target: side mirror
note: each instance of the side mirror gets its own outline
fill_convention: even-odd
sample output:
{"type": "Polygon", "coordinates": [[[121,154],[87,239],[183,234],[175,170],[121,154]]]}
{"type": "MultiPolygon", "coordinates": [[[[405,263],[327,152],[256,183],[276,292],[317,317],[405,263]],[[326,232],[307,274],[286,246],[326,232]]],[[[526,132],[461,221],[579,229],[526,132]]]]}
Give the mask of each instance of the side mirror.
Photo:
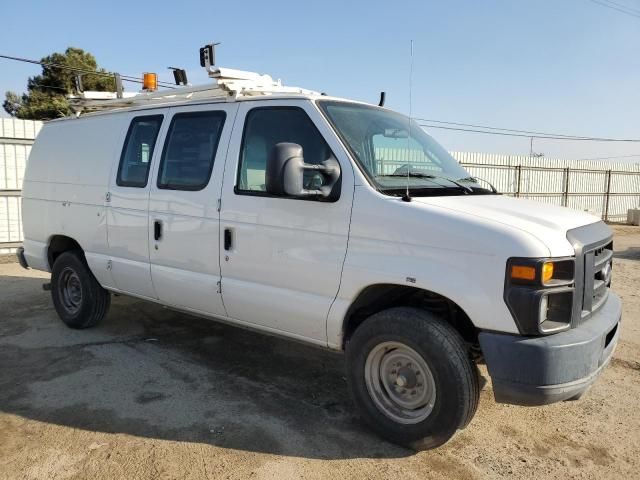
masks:
{"type": "Polygon", "coordinates": [[[265,176],[266,191],[273,195],[297,197],[319,196],[325,198],[329,196],[340,175],[340,165],[334,158],[330,158],[317,165],[304,163],[303,150],[300,145],[292,143],[278,143],[272,149],[267,160],[265,176]],[[324,180],[318,189],[305,189],[304,180],[304,170],[313,170],[321,174],[324,180]]]}

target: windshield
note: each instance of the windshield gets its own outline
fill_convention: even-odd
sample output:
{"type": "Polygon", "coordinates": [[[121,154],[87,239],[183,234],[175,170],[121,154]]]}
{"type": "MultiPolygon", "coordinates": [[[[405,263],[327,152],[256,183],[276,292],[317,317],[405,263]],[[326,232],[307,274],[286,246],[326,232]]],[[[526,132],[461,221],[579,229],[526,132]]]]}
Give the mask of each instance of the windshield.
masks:
{"type": "Polygon", "coordinates": [[[447,195],[491,192],[484,188],[441,146],[413,120],[410,126],[408,117],[382,108],[346,102],[321,101],[317,103],[373,185],[383,193],[396,194],[405,191],[408,185],[412,195],[447,195]]]}

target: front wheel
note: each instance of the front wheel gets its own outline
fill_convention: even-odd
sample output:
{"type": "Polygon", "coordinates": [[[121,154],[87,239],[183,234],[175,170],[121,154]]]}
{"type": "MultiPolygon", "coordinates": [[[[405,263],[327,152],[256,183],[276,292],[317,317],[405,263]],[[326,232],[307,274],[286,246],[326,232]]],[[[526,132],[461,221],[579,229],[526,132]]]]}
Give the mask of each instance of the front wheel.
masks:
{"type": "Polygon", "coordinates": [[[364,421],[383,437],[395,443],[421,449],[435,448],[445,443],[460,429],[467,425],[475,413],[479,398],[479,385],[477,369],[470,357],[459,333],[447,323],[427,311],[405,307],[396,307],[374,314],[358,327],[347,345],[347,370],[354,401],[364,421]]]}

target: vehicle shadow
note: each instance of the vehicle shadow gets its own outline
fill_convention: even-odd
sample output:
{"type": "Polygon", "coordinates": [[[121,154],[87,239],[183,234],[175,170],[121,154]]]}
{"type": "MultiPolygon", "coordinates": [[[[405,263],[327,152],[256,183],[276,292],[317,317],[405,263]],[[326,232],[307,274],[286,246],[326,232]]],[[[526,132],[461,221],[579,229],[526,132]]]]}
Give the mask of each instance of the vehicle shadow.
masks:
{"type": "Polygon", "coordinates": [[[614,251],[614,258],[624,259],[631,260],[640,260],[640,247],[629,247],[623,251],[614,251]]]}
{"type": "Polygon", "coordinates": [[[112,297],[112,307],[105,321],[96,328],[81,331],[68,329],[57,318],[48,293],[42,290],[43,279],[0,275],[0,392],[0,411],[32,419],[85,430],[128,434],[143,437],[210,444],[226,448],[300,457],[325,459],[403,457],[414,453],[386,442],[368,431],[358,420],[348,396],[342,355],[179,313],[157,305],[124,297],[112,297]]]}

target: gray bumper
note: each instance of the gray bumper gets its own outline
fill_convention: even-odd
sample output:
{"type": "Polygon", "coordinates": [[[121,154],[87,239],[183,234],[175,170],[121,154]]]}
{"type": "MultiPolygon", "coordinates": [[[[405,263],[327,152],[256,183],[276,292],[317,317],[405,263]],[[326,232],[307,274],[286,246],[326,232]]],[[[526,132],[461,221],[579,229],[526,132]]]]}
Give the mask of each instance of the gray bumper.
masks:
{"type": "Polygon", "coordinates": [[[542,405],[579,397],[591,385],[610,359],[619,337],[619,324],[621,320],[622,305],[619,297],[611,291],[606,303],[583,324],[566,332],[540,337],[531,337],[485,332],[479,333],[479,340],[493,384],[494,395],[497,402],[521,405],[542,405]]]}

